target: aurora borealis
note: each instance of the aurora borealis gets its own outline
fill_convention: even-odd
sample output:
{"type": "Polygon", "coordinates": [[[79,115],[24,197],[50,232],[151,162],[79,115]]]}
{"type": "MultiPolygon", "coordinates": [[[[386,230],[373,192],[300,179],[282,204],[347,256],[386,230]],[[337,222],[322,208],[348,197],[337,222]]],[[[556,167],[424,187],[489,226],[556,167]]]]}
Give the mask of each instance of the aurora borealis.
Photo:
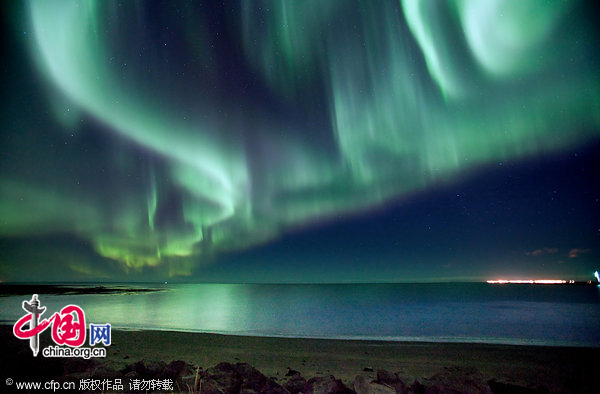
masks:
{"type": "Polygon", "coordinates": [[[3,97],[0,169],[0,280],[27,280],[33,269],[47,274],[48,280],[149,280],[180,279],[222,281],[358,281],[472,277],[544,269],[551,274],[585,275],[597,260],[600,225],[597,156],[600,137],[600,74],[594,6],[582,1],[349,1],[343,0],[206,2],[60,1],[31,0],[20,4],[4,4],[3,97]],[[456,187],[468,190],[466,203],[447,202],[456,187]],[[497,261],[473,250],[505,251],[497,261]],[[549,190],[560,205],[540,206],[549,190]],[[446,220],[433,238],[421,232],[446,220]],[[454,209],[464,210],[465,216],[447,214],[454,209]]]}

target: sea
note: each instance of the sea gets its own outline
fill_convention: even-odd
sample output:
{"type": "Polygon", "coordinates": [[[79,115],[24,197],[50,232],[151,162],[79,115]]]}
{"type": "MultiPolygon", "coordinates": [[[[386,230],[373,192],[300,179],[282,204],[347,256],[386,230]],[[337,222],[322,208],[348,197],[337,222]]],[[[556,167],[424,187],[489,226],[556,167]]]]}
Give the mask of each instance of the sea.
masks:
{"type": "MultiPolygon", "coordinates": [[[[111,324],[112,329],[178,331],[253,336],[319,338],[394,341],[454,342],[526,345],[600,347],[600,287],[592,285],[504,285],[481,283],[440,283],[404,284],[136,284],[104,285],[121,289],[150,288],[161,290],[153,292],[119,292],[111,294],[39,294],[40,304],[48,309],[40,318],[45,318],[69,304],[79,305],[85,312],[86,323],[111,324]]],[[[5,295],[0,298],[0,323],[13,324],[26,313],[22,308],[22,301],[31,299],[31,295],[5,295]]]]}

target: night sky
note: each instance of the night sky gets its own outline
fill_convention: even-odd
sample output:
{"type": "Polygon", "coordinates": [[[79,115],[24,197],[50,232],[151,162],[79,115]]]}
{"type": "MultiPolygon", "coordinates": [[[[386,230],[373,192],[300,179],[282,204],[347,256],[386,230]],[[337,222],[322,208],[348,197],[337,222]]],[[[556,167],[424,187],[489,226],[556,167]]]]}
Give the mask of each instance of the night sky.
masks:
{"type": "Polygon", "coordinates": [[[504,277],[590,279],[600,264],[600,56],[597,11],[591,1],[483,0],[446,1],[364,1],[336,0],[211,2],[53,1],[2,2],[2,129],[0,135],[0,281],[398,282],[411,281],[468,281],[504,277]]]}

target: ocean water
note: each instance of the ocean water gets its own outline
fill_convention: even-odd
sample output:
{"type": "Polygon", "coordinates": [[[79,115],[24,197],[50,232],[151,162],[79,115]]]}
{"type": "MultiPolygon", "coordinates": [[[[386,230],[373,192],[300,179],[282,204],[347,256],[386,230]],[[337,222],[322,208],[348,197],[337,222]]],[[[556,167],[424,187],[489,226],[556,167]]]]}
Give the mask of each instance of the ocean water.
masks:
{"type": "MultiPolygon", "coordinates": [[[[211,284],[185,284],[154,286],[165,290],[157,292],[118,294],[49,295],[39,293],[41,304],[48,309],[41,318],[46,318],[68,304],[77,304],[85,310],[87,323],[111,323],[113,328],[170,330],[244,335],[410,341],[470,342],[487,343],[586,346],[600,347],[600,286],[492,285],[484,283],[450,283],[446,284],[353,284],[331,285],[211,284]]],[[[30,300],[31,296],[0,296],[0,322],[12,324],[25,313],[21,307],[22,300],[30,300]]]]}

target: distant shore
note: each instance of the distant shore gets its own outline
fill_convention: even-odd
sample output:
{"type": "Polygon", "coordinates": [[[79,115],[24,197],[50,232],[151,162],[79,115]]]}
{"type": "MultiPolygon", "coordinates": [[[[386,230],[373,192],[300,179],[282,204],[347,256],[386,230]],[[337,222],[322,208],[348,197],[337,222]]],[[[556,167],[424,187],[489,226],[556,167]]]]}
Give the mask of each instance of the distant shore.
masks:
{"type": "Polygon", "coordinates": [[[0,284],[0,296],[27,295],[37,294],[68,295],[93,294],[118,294],[163,291],[167,289],[143,287],[132,287],[129,285],[115,285],[113,284],[104,286],[102,285],[70,285],[48,284],[0,284]]]}
{"type": "MultiPolygon", "coordinates": [[[[328,377],[332,375],[350,389],[356,389],[357,382],[376,384],[382,372],[390,373],[408,386],[416,380],[423,383],[440,381],[451,382],[455,375],[459,380],[468,382],[473,379],[486,383],[491,381],[497,391],[498,387],[529,390],[529,392],[594,392],[600,383],[600,368],[597,361],[600,357],[600,348],[547,347],[449,343],[390,342],[253,337],[161,331],[130,331],[112,330],[112,346],[107,348],[107,359],[99,359],[102,370],[118,374],[131,370],[136,362],[155,363],[183,360],[189,367],[187,374],[194,370],[210,374],[211,368],[223,362],[232,364],[247,363],[278,384],[283,386],[296,373],[304,379],[328,377]]],[[[42,367],[47,363],[65,361],[55,359],[33,358],[27,342],[19,340],[12,335],[11,326],[1,326],[2,353],[7,357],[11,354],[18,353],[13,366],[4,373],[23,372],[22,377],[37,369],[28,364],[33,362],[42,367]]],[[[50,338],[43,333],[41,346],[48,346],[50,338]]]]}

